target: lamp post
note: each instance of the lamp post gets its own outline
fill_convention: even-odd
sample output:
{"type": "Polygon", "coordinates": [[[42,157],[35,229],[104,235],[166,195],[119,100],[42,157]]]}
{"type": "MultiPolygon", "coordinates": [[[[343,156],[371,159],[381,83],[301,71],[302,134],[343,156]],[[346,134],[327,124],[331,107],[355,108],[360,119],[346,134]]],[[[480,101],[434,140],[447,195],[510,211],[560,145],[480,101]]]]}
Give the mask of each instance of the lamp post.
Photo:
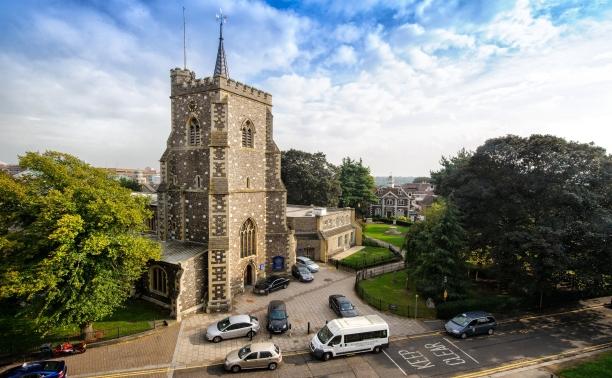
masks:
{"type": "Polygon", "coordinates": [[[415,294],[415,320],[417,319],[418,303],[418,294],[415,294]]]}

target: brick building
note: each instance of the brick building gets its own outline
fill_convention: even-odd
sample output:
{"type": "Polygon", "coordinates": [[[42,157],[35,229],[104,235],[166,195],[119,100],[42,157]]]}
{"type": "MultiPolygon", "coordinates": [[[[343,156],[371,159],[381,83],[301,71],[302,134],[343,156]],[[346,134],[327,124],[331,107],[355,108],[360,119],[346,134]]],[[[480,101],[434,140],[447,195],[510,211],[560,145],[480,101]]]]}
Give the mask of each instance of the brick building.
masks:
{"type": "Polygon", "coordinates": [[[409,183],[398,186],[394,185],[393,177],[389,176],[388,182],[386,186],[377,187],[375,194],[378,200],[374,203],[370,205],[369,213],[371,217],[382,218],[406,217],[414,221],[422,218],[421,211],[432,204],[435,197],[434,192],[434,185],[430,183],[409,183]]]}
{"type": "Polygon", "coordinates": [[[218,53],[213,77],[198,79],[193,71],[178,68],[171,70],[171,130],[167,142],[167,147],[160,160],[161,183],[158,189],[157,208],[158,236],[162,243],[163,255],[160,261],[150,264],[149,272],[142,280],[140,290],[145,298],[170,308],[176,317],[203,307],[208,311],[226,311],[231,309],[233,297],[247,286],[254,284],[257,278],[274,271],[286,272],[295,261],[295,238],[287,226],[286,209],[286,191],[280,176],[280,152],[273,139],[272,95],[229,78],[223,44],[221,23],[218,53]]]}
{"type": "Polygon", "coordinates": [[[314,260],[325,262],[331,257],[356,245],[361,245],[361,227],[356,223],[354,208],[326,208],[296,205],[287,205],[287,221],[289,228],[295,232],[296,244],[296,255],[309,257],[314,260]]]}

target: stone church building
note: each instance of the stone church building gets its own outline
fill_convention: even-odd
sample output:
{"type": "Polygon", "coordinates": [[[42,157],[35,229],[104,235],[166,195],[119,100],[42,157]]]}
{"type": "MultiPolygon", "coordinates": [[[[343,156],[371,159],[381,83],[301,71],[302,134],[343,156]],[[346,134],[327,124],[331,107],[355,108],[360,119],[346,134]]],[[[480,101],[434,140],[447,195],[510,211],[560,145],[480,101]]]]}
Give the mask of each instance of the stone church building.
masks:
{"type": "Polygon", "coordinates": [[[171,127],[166,149],[160,159],[161,183],[157,192],[157,235],[162,245],[162,259],[150,264],[149,271],[140,284],[139,290],[144,298],[166,307],[179,319],[183,314],[202,309],[209,312],[230,310],[233,297],[260,277],[273,272],[287,272],[295,261],[295,236],[287,226],[286,207],[286,191],[280,176],[280,151],[273,140],[272,95],[229,78],[223,43],[221,22],[218,52],[213,77],[197,78],[193,71],[178,68],[171,70],[171,127]]]}

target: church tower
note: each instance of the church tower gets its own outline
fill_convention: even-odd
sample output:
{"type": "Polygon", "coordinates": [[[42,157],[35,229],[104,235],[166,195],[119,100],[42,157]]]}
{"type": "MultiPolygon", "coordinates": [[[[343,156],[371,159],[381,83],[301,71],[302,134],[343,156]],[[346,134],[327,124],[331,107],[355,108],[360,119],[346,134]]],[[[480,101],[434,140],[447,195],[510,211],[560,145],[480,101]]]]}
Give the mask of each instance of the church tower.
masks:
{"type": "Polygon", "coordinates": [[[254,283],[256,279],[274,271],[287,271],[295,259],[295,248],[292,235],[286,226],[286,191],[280,177],[280,152],[273,139],[272,95],[229,78],[223,42],[223,26],[225,19],[221,14],[218,52],[213,76],[199,79],[193,71],[178,68],[171,70],[171,130],[166,149],[160,160],[162,181],[158,194],[159,238],[165,241],[180,241],[184,243],[199,243],[207,249],[208,277],[202,284],[207,286],[207,311],[225,311],[231,308],[232,297],[254,283]]]}

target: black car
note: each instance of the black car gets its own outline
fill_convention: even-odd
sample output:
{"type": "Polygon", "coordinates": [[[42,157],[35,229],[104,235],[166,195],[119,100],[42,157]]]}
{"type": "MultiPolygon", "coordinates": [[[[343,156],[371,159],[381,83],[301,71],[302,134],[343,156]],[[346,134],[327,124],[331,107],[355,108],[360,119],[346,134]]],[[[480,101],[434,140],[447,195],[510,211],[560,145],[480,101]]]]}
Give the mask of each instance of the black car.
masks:
{"type": "Polygon", "coordinates": [[[285,303],[279,300],[274,300],[269,303],[268,307],[267,318],[267,328],[269,332],[274,333],[282,333],[286,331],[291,327],[288,321],[288,316],[285,303]]]}
{"type": "Polygon", "coordinates": [[[62,359],[58,361],[50,360],[43,361],[29,362],[10,369],[0,374],[1,378],[43,377],[48,378],[62,378],[66,377],[67,368],[65,363],[62,359]]]}
{"type": "Polygon", "coordinates": [[[338,294],[334,294],[329,296],[329,307],[340,317],[354,317],[359,315],[356,308],[350,301],[347,297],[338,294]]]}
{"type": "Polygon", "coordinates": [[[309,269],[303,266],[293,265],[292,268],[292,275],[297,279],[302,282],[312,282],[314,278],[312,274],[309,269]]]}
{"type": "Polygon", "coordinates": [[[288,278],[280,276],[273,275],[257,282],[254,288],[254,293],[263,294],[268,294],[273,291],[286,288],[288,287],[290,281],[288,278]]]}

